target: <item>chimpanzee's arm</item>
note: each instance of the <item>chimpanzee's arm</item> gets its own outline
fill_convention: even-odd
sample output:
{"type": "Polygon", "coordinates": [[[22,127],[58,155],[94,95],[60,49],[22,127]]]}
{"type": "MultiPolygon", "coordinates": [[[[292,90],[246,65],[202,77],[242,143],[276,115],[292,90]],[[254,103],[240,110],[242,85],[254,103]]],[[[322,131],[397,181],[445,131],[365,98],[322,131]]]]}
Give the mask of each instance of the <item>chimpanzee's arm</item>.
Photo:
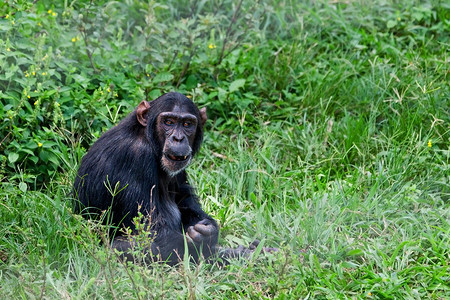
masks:
{"type": "Polygon", "coordinates": [[[215,251],[218,240],[219,228],[216,221],[204,212],[201,207],[192,187],[187,182],[185,174],[181,174],[177,177],[178,181],[176,195],[176,202],[180,211],[183,230],[185,232],[189,242],[198,248],[203,246],[203,256],[208,257],[215,251]]]}
{"type": "Polygon", "coordinates": [[[194,189],[190,186],[187,180],[186,174],[183,172],[177,176],[177,182],[175,194],[176,195],[175,200],[177,204],[181,214],[182,223],[185,230],[190,226],[193,226],[201,221],[205,219],[210,220],[213,225],[218,228],[217,224],[213,218],[212,218],[203,211],[199,203],[197,195],[194,193],[194,189]]]}
{"type": "Polygon", "coordinates": [[[208,219],[215,223],[213,219],[203,211],[198,201],[197,195],[193,194],[192,190],[189,185],[185,185],[180,187],[180,194],[181,198],[177,199],[177,204],[181,214],[181,218],[183,226],[185,229],[190,226],[192,226],[204,219],[208,219]]]}

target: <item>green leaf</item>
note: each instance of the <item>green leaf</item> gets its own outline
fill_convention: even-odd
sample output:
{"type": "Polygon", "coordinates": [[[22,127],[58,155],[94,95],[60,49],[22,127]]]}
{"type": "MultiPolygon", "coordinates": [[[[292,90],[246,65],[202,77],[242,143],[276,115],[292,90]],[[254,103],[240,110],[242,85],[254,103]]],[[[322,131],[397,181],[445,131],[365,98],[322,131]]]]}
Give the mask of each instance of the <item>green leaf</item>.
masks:
{"type": "Polygon", "coordinates": [[[387,28],[390,28],[388,29],[395,27],[397,25],[397,21],[393,20],[389,20],[387,23],[387,28]]]}
{"type": "Polygon", "coordinates": [[[174,77],[173,75],[167,72],[163,72],[156,75],[152,80],[152,82],[156,83],[165,82],[172,80],[174,77]]]}
{"type": "Polygon", "coordinates": [[[225,101],[227,93],[225,90],[219,87],[218,90],[218,97],[220,102],[221,102],[225,101]]]}
{"type": "Polygon", "coordinates": [[[356,263],[354,262],[350,262],[344,261],[341,264],[341,266],[344,268],[349,268],[347,269],[353,268],[357,268],[360,266],[356,263]]]}
{"type": "Polygon", "coordinates": [[[85,77],[79,74],[76,74],[72,75],[72,76],[78,84],[79,84],[84,88],[86,88],[89,82],[89,81],[90,80],[85,77]]]}
{"type": "Polygon", "coordinates": [[[28,154],[33,155],[34,155],[34,152],[29,149],[23,148],[18,151],[23,152],[28,154]]]}
{"type": "Polygon", "coordinates": [[[245,85],[246,80],[244,79],[239,79],[232,82],[229,87],[229,92],[231,93],[236,91],[245,85]]]}
{"type": "Polygon", "coordinates": [[[159,97],[160,95],[161,97],[161,91],[158,89],[154,89],[156,90],[152,90],[149,94],[149,96],[148,94],[149,99],[155,99],[159,97]]]}
{"type": "Polygon", "coordinates": [[[51,162],[56,168],[59,164],[60,166],[60,162],[57,157],[57,156],[52,153],[51,152],[48,156],[48,161],[51,162]]]}
{"type": "Polygon", "coordinates": [[[26,193],[27,189],[27,184],[23,182],[20,182],[19,185],[19,189],[24,193],[26,193]]]}
{"type": "Polygon", "coordinates": [[[16,162],[18,160],[19,156],[19,154],[15,153],[9,153],[8,158],[9,162],[12,163],[16,162]]]}
{"type": "Polygon", "coordinates": [[[414,12],[413,11],[412,16],[416,21],[421,21],[423,19],[424,15],[422,13],[418,12],[414,12]]]}
{"type": "Polygon", "coordinates": [[[41,151],[39,155],[40,159],[45,163],[47,163],[49,158],[49,153],[45,151],[41,151]]]}
{"type": "Polygon", "coordinates": [[[364,252],[360,249],[353,249],[347,252],[348,257],[349,256],[359,256],[364,254],[364,252]]]}

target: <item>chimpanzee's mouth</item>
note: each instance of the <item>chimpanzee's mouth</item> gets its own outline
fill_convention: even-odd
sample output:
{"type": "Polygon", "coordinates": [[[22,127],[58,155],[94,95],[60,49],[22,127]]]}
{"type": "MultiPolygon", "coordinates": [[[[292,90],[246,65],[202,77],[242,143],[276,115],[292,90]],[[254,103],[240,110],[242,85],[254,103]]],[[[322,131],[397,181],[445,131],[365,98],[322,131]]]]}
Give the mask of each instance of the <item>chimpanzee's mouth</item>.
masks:
{"type": "Polygon", "coordinates": [[[166,154],[166,157],[173,161],[184,161],[188,159],[189,157],[189,155],[183,156],[177,156],[169,154],[166,154]]]}

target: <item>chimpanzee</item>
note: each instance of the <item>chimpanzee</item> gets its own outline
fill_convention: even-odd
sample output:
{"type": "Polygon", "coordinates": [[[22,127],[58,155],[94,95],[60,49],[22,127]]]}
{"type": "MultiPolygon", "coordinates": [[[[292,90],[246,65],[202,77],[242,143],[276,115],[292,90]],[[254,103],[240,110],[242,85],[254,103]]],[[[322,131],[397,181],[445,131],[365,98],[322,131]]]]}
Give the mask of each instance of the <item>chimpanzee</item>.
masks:
{"type": "MultiPolygon", "coordinates": [[[[77,201],[75,211],[86,216],[97,216],[107,211],[107,223],[120,228],[136,229],[135,219],[140,214],[145,217],[143,225],[150,232],[151,248],[146,250],[151,256],[172,265],[176,264],[184,255],[186,245],[190,255],[196,262],[201,254],[207,259],[217,253],[226,264],[228,258],[242,256],[247,257],[260,243],[256,240],[247,248],[240,246],[235,249],[217,247],[219,229],[216,221],[202,210],[193,189],[188,183],[185,169],[199,149],[203,139],[203,126],[206,121],[206,109],[199,110],[190,99],[179,93],[170,92],[150,102],[142,101],[137,108],[116,126],[109,130],[98,139],[83,158],[74,183],[74,195],[77,201]]],[[[124,253],[122,257],[133,258],[129,251],[134,248],[136,241],[122,236],[118,230],[112,242],[112,247],[124,253]]],[[[263,251],[274,252],[277,248],[263,248],[263,251]]]]}
{"type": "MultiPolygon", "coordinates": [[[[180,93],[170,92],[152,101],[142,101],[137,108],[116,126],[104,133],[92,146],[82,160],[74,185],[74,195],[77,200],[75,212],[87,215],[98,215],[103,211],[109,210],[108,220],[111,225],[136,229],[133,219],[141,212],[149,224],[145,224],[152,233],[151,253],[161,260],[173,265],[184,255],[186,237],[189,253],[197,262],[200,253],[206,258],[215,253],[219,230],[217,222],[203,211],[193,190],[187,180],[185,169],[199,150],[203,137],[203,126],[206,120],[206,109],[199,110],[190,99],[180,93]],[[118,193],[113,196],[108,186],[117,188],[118,193]]],[[[116,238],[112,243],[112,247],[126,252],[132,246],[130,241],[122,237],[116,238]]]]}

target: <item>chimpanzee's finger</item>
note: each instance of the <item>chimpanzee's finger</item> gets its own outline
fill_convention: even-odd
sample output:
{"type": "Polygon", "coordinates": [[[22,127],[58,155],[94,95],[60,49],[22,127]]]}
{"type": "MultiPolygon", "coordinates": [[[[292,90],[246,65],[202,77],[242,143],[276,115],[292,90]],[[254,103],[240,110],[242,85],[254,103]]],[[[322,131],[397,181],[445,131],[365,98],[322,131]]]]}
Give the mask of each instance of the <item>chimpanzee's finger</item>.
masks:
{"type": "Polygon", "coordinates": [[[211,220],[207,219],[202,219],[202,220],[197,223],[197,224],[210,225],[212,223],[211,220]]]}
{"type": "Polygon", "coordinates": [[[195,229],[194,228],[193,226],[189,226],[187,232],[187,233],[193,241],[197,242],[201,242],[203,238],[202,234],[195,229]]]}
{"type": "Polygon", "coordinates": [[[200,233],[204,235],[208,235],[208,236],[212,234],[216,229],[214,226],[210,225],[205,225],[198,223],[194,225],[194,229],[200,233]]]}

